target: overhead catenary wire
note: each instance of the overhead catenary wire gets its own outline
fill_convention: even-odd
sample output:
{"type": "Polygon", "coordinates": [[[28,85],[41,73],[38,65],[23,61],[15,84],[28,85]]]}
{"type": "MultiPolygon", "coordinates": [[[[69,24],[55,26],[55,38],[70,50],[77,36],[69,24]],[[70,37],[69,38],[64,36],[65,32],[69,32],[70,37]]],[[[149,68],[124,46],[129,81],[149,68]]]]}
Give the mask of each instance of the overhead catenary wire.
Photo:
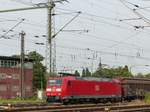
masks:
{"type": "Polygon", "coordinates": [[[11,1],[19,3],[25,5],[31,6],[35,6],[36,4],[32,2],[32,0],[29,1],[31,2],[29,2],[22,0],[9,0],[11,1]]]}
{"type": "Polygon", "coordinates": [[[34,41],[35,42],[27,41],[33,44],[34,44],[38,43],[34,41]]]}
{"type": "Polygon", "coordinates": [[[150,20],[145,17],[135,10],[137,10],[140,6],[127,1],[124,1],[120,0],[122,4],[130,10],[136,15],[142,19],[143,20],[150,25],[150,20]],[[137,8],[137,9],[133,8],[131,8],[124,3],[125,2],[126,2],[133,5],[133,6],[137,8]]]}
{"type": "MultiPolygon", "coordinates": [[[[109,12],[116,14],[116,11],[109,9],[105,7],[102,7],[102,5],[98,5],[97,1],[96,3],[93,4],[92,2],[92,4],[98,8],[103,10],[109,12]]],[[[109,2],[103,1],[102,0],[99,2],[100,4],[104,3],[108,5],[108,4],[114,6],[118,6],[119,3],[118,1],[118,4],[112,4],[115,2],[111,2],[111,4],[109,0],[109,2]]],[[[70,9],[66,9],[58,7],[59,9],[69,11],[74,11],[76,10],[70,9]]],[[[83,0],[82,1],[82,2],[90,4],[89,1],[83,0]]],[[[125,15],[126,14],[120,13],[118,13],[119,15],[124,17],[125,15]]],[[[83,12],[84,12],[84,11],[83,10],[83,12]]]]}
{"type": "MultiPolygon", "coordinates": [[[[104,16],[97,15],[89,12],[86,12],[82,11],[82,15],[86,15],[91,16],[98,18],[101,18],[111,20],[118,21],[116,18],[104,16]]],[[[72,12],[76,12],[77,10],[66,9],[58,7],[56,7],[56,9],[63,10],[69,12],[67,11],[72,12]]]]}
{"type": "MultiPolygon", "coordinates": [[[[135,58],[145,60],[150,61],[150,58],[146,57],[142,57],[142,56],[137,57],[136,55],[134,56],[135,55],[130,55],[119,53],[106,51],[99,50],[95,50],[86,48],[82,48],[72,47],[67,47],[69,48],[81,50],[85,50],[83,51],[88,50],[90,50],[98,53],[111,55],[115,56],[115,55],[123,57],[135,58]]],[[[61,47],[62,47],[62,46],[61,45],[61,47]]]]}
{"type": "MultiPolygon", "coordinates": [[[[93,18],[95,18],[94,16],[93,18]]],[[[108,2],[109,2],[109,1],[108,0],[108,2]]],[[[91,14],[91,16],[92,16],[92,15],[91,14]]],[[[109,19],[108,18],[108,20],[109,20],[109,19]]],[[[33,24],[33,26],[34,26],[34,25],[33,24]]],[[[36,28],[36,25],[35,26],[36,28]]],[[[38,26],[38,25],[37,24],[37,26],[38,26]]],[[[104,38],[105,38],[105,37],[104,36],[104,38]]],[[[116,42],[116,44],[117,44],[117,43],[116,42]]],[[[118,44],[119,44],[119,43],[118,42],[118,44]]]]}
{"type": "MultiPolygon", "coordinates": [[[[94,38],[98,40],[103,40],[110,41],[111,43],[111,41],[117,44],[122,44],[126,46],[125,48],[127,49],[137,49],[135,50],[142,49],[148,51],[150,51],[150,49],[148,48],[144,48],[138,45],[131,43],[131,44],[123,42],[113,40],[109,40],[108,38],[108,40],[103,38],[100,36],[95,36],[91,34],[85,34],[87,35],[73,33],[72,35],[74,35],[72,36],[79,35],[76,37],[80,38],[79,37],[81,38],[81,35],[85,37],[94,38]],[[129,44],[129,45],[128,46],[128,44],[129,44]],[[129,46],[130,46],[130,47],[129,48],[129,46]],[[133,47],[134,47],[135,48],[133,48],[133,47]]],[[[106,47],[106,48],[110,46],[104,46],[102,47],[106,47]]],[[[67,40],[69,39],[65,40],[65,41],[69,41],[67,40]]],[[[85,38],[86,40],[88,39],[86,38],[85,38]]],[[[95,42],[94,46],[96,44],[95,42]]],[[[61,40],[62,41],[65,39],[61,40]]],[[[127,38],[129,38],[128,36],[127,38]]],[[[135,35],[136,37],[136,34],[135,35]]],[[[70,41],[71,41],[71,40],[70,39],[70,41]]],[[[78,43],[79,43],[79,42],[78,41],[78,43]]],[[[100,45],[101,47],[101,44],[100,45]]]]}
{"type": "MultiPolygon", "coordinates": [[[[23,23],[24,23],[24,22],[23,21],[23,23]]],[[[36,26],[35,25],[35,27],[36,27],[36,26]]],[[[107,40],[107,39],[106,38],[106,40],[107,40]]]]}
{"type": "Polygon", "coordinates": [[[119,25],[120,21],[122,23],[121,19],[122,20],[120,17],[119,19],[107,17],[95,15],[89,13],[83,12],[82,11],[82,15],[84,15],[84,16],[80,16],[81,19],[83,19],[93,22],[99,23],[100,24],[104,24],[118,28],[121,28],[127,30],[134,30],[135,28],[135,27],[133,24],[132,26],[130,25],[129,24],[130,28],[122,25],[120,23],[119,25]],[[108,20],[110,20],[116,22],[118,22],[116,23],[115,24],[109,21],[105,21],[108,20]],[[93,19],[89,18],[89,17],[93,17],[93,16],[97,18],[91,18],[93,19]],[[90,16],[88,17],[84,17],[86,16],[90,16]],[[99,18],[102,20],[97,19],[99,18]]]}
{"type": "Polygon", "coordinates": [[[114,44],[106,48],[112,48],[117,46],[123,43],[131,38],[135,37],[136,36],[142,32],[143,31],[138,31],[140,32],[137,32],[134,34],[130,36],[129,36],[121,41],[119,42],[121,43],[114,44]]]}
{"type": "Polygon", "coordinates": [[[15,28],[22,23],[25,19],[22,19],[22,20],[12,27],[0,37],[1,38],[5,38],[6,35],[15,28]]]}
{"type": "Polygon", "coordinates": [[[60,28],[60,30],[55,33],[52,38],[54,38],[66,27],[75,19],[82,13],[80,11],[76,13],[78,14],[73,17],[73,18],[60,28]]]}
{"type": "MultiPolygon", "coordinates": [[[[114,55],[115,56],[117,54],[119,56],[127,57],[141,59],[146,60],[150,60],[149,58],[145,57],[138,57],[130,55],[128,55],[117,53],[109,52],[98,50],[99,51],[94,50],[92,51],[98,52],[103,54],[114,55]]],[[[76,48],[74,49],[86,50],[88,49],[84,49],[76,48]]],[[[30,42],[33,43],[35,44],[35,42],[30,42]]],[[[62,46],[61,45],[61,47],[62,47],[62,46]]],[[[68,46],[68,48],[69,48],[69,47],[68,46]]],[[[70,46],[70,48],[71,48],[71,47],[70,46]]]]}

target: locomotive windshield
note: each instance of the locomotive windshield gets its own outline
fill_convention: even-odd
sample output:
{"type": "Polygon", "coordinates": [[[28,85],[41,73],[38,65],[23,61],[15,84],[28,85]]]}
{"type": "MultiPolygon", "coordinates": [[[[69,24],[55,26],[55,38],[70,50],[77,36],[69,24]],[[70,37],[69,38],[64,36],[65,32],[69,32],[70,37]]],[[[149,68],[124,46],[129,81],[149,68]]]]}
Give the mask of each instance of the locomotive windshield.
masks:
{"type": "Polygon", "coordinates": [[[62,80],[58,79],[56,80],[49,80],[48,83],[49,86],[60,86],[62,84],[62,80]]]}

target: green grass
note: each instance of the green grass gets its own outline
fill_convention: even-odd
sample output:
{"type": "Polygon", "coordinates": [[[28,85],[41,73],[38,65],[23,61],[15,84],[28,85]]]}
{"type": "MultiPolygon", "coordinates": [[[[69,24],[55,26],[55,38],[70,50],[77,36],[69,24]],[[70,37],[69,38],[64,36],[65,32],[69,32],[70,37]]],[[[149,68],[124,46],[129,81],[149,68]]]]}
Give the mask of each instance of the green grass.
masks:
{"type": "Polygon", "coordinates": [[[40,100],[36,98],[27,98],[23,99],[19,98],[13,98],[11,99],[0,99],[0,104],[7,103],[34,103],[32,104],[38,103],[42,103],[46,101],[44,100],[40,100]]]}

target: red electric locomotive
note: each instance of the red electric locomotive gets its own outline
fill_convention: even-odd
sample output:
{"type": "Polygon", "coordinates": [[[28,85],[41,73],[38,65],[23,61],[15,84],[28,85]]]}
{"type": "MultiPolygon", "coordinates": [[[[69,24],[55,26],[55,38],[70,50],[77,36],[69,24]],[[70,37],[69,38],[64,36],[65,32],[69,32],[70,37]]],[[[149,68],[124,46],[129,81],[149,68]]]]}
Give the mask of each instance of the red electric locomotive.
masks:
{"type": "Polygon", "coordinates": [[[47,102],[55,102],[57,101],[65,103],[71,102],[84,101],[84,102],[89,101],[99,102],[114,101],[120,100],[122,95],[122,90],[121,85],[119,80],[108,79],[100,78],[85,78],[70,76],[65,76],[63,77],[49,78],[47,83],[46,94],[47,98],[47,102]]]}

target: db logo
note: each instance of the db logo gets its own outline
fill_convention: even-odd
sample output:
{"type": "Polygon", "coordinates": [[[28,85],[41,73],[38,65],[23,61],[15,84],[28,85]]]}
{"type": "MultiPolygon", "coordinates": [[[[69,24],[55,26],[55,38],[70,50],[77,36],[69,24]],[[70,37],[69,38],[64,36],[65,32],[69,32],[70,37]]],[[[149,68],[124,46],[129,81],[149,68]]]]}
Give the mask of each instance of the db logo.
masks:
{"type": "Polygon", "coordinates": [[[99,85],[95,85],[95,91],[100,91],[100,89],[99,85]]]}

